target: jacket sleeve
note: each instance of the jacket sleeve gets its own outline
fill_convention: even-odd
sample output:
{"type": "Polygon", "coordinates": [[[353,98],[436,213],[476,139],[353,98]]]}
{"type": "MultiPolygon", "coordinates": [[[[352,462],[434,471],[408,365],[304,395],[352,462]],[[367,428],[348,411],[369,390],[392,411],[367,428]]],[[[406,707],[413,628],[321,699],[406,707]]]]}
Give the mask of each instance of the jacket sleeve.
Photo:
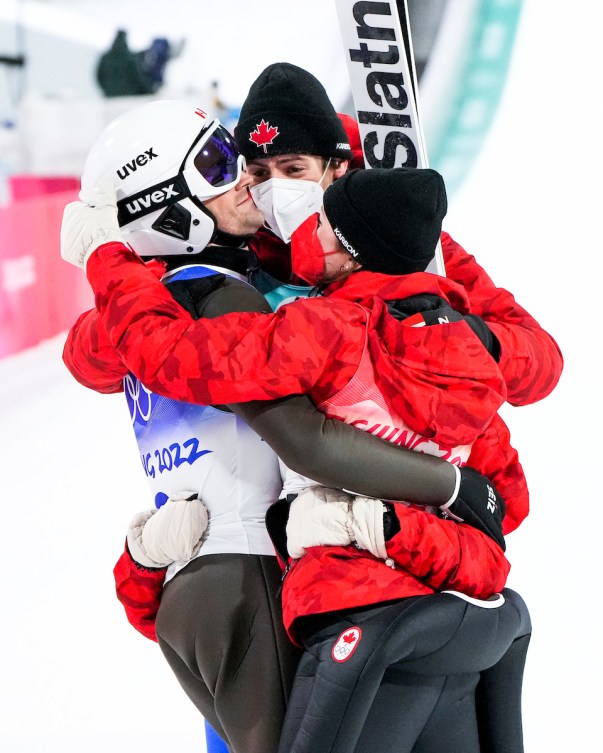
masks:
{"type": "Polygon", "coordinates": [[[510,565],[501,549],[491,538],[469,525],[439,518],[434,514],[398,503],[395,507],[401,530],[386,543],[387,552],[394,562],[436,590],[452,589],[480,599],[487,598],[504,587],[510,569],[510,565]]]}
{"type": "Polygon", "coordinates": [[[538,323],[531,315],[516,302],[512,294],[502,288],[497,287],[486,273],[477,263],[474,257],[469,254],[447,234],[443,232],[441,241],[447,276],[463,285],[470,298],[472,312],[482,317],[499,341],[501,352],[499,364],[507,385],[509,403],[516,406],[526,405],[539,401],[548,395],[558,383],[563,367],[563,359],[558,344],[538,323]]]}
{"type": "Polygon", "coordinates": [[[167,568],[152,570],[144,568],[136,563],[132,558],[126,545],[125,549],[114,568],[114,574],[117,598],[123,606],[128,620],[132,626],[150,640],[157,641],[155,622],[161,598],[162,590],[167,568]]]}
{"type": "Polygon", "coordinates": [[[80,316],[69,332],[63,350],[63,360],[68,370],[79,383],[86,387],[105,394],[115,393],[123,391],[123,378],[127,375],[128,370],[110,341],[106,330],[95,308],[86,312],[80,316]]]}
{"type": "Polygon", "coordinates": [[[498,414],[487,429],[473,445],[467,464],[490,479],[495,486],[505,502],[506,510],[503,522],[503,533],[506,535],[515,529],[529,513],[529,493],[526,478],[517,453],[511,442],[510,431],[498,414]]]}
{"type": "MultiPolygon", "coordinates": [[[[82,385],[101,393],[111,394],[123,391],[123,380],[128,371],[109,339],[106,329],[102,323],[95,308],[81,315],[70,330],[63,351],[63,360],[70,373],[82,385]]],[[[144,265],[159,279],[165,271],[165,265],[157,260],[151,260],[144,265]]]]}
{"type": "Polygon", "coordinates": [[[450,464],[440,458],[411,450],[373,435],[336,419],[329,418],[315,407],[314,403],[306,396],[294,396],[275,401],[263,401],[234,404],[229,407],[263,438],[290,469],[328,487],[349,489],[357,494],[388,499],[402,499],[420,504],[442,504],[449,500],[454,490],[456,476],[450,464]]]}
{"type": "MultiPolygon", "coordinates": [[[[449,463],[433,456],[413,451],[327,416],[317,409],[309,397],[298,395],[271,401],[258,401],[230,404],[229,409],[240,417],[260,436],[265,440],[287,466],[298,473],[326,486],[353,490],[359,494],[392,499],[403,499],[421,504],[442,504],[451,498],[454,488],[456,477],[449,463]]],[[[230,280],[193,305],[184,305],[193,316],[215,317],[234,311],[265,311],[270,308],[262,295],[247,285],[230,280]]]]}
{"type": "Polygon", "coordinates": [[[87,265],[88,278],[96,294],[96,306],[107,329],[110,341],[120,354],[125,364],[149,390],[174,399],[211,405],[278,398],[291,394],[307,394],[321,377],[326,382],[333,368],[350,376],[356,368],[362,343],[350,336],[349,329],[366,326],[366,311],[353,303],[334,312],[328,301],[314,300],[311,318],[307,312],[307,301],[302,300],[282,308],[274,314],[235,313],[211,320],[195,320],[175,302],[170,293],[144,266],[135,254],[122,244],[110,243],[102,246],[93,253],[87,265]],[[330,352],[338,354],[335,360],[326,357],[330,352]]]}

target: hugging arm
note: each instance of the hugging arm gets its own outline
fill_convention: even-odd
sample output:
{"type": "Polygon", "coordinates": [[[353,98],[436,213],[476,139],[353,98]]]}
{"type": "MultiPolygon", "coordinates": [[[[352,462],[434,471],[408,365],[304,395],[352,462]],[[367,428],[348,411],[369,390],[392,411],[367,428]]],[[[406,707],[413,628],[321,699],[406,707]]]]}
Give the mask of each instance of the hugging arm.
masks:
{"type": "Polygon", "coordinates": [[[326,486],[351,490],[357,494],[388,499],[402,499],[419,504],[443,505],[453,496],[456,480],[456,470],[446,461],[401,447],[335,419],[330,419],[318,410],[307,396],[294,396],[272,401],[259,401],[230,405],[231,409],[248,423],[272,448],[289,468],[326,486]]]}
{"type": "MultiPolygon", "coordinates": [[[[345,488],[362,495],[391,499],[402,499],[419,504],[441,505],[450,500],[455,491],[456,471],[450,464],[438,458],[408,450],[335,419],[331,419],[317,409],[311,399],[303,394],[274,400],[231,404],[229,409],[244,420],[257,434],[263,438],[290,469],[328,487],[345,488]]],[[[201,316],[210,318],[240,310],[266,312],[267,304],[263,296],[248,286],[231,280],[227,286],[223,286],[197,300],[192,297],[186,307],[195,318],[201,316]]]]}

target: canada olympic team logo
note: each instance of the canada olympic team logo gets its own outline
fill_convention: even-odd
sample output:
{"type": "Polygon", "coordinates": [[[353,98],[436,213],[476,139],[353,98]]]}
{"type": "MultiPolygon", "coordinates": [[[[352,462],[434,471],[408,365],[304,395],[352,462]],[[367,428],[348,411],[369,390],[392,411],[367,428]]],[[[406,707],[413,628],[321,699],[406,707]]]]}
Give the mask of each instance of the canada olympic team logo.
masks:
{"type": "Polygon", "coordinates": [[[359,643],[362,635],[362,630],[358,627],[353,627],[346,630],[340,634],[332,648],[332,656],[333,660],[340,663],[346,661],[351,658],[359,643]]]}

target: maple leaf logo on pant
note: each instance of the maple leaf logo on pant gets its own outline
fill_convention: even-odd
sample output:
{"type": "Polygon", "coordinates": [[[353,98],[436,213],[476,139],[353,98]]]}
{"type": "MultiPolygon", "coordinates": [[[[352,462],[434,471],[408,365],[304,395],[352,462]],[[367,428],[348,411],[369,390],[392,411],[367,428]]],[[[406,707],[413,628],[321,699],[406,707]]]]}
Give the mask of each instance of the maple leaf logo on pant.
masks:
{"type": "Polygon", "coordinates": [[[362,630],[358,627],[353,627],[340,634],[335,643],[332,650],[332,658],[337,662],[344,662],[351,658],[359,643],[362,635],[362,630]]]}

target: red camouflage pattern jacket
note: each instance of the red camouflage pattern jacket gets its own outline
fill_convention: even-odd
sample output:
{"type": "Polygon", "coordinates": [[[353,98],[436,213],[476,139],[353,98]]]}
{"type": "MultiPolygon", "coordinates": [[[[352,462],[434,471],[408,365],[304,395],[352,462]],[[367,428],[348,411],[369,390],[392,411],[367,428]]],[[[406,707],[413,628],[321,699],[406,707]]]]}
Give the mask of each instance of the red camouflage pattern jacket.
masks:
{"type": "MultiPolygon", "coordinates": [[[[471,304],[471,311],[484,319],[499,341],[501,349],[499,367],[507,386],[507,402],[515,406],[529,405],[545,398],[558,383],[563,367],[563,359],[558,345],[530,314],[517,303],[511,293],[496,286],[472,255],[468,253],[444,231],[441,239],[447,277],[463,286],[471,304]]],[[[92,309],[82,314],[69,332],[63,354],[64,362],[71,373],[81,384],[102,393],[113,393],[123,391],[122,381],[128,370],[119,354],[113,346],[96,310],[92,309]]],[[[254,247],[261,263],[265,259],[273,261],[277,253],[272,244],[264,243],[262,238],[262,244],[254,247]]],[[[290,264],[281,271],[290,271],[290,264]]],[[[155,266],[156,275],[161,274],[155,266]]]]}
{"type": "MultiPolygon", "coordinates": [[[[489,299],[491,303],[496,297],[500,301],[504,301],[506,307],[505,313],[510,312],[510,315],[506,317],[509,322],[504,321],[504,318],[498,323],[503,327],[496,332],[502,345],[504,341],[504,336],[507,331],[511,331],[513,327],[519,325],[520,329],[525,322],[527,334],[530,336],[527,339],[531,341],[529,347],[533,352],[538,353],[538,349],[534,347],[534,343],[541,341],[546,345],[552,346],[553,352],[559,353],[554,343],[547,334],[542,331],[534,320],[526,314],[514,303],[512,297],[504,291],[497,291],[489,281],[489,278],[486,277],[486,289],[490,284],[490,288],[496,290],[496,295],[482,296],[482,300],[489,299]]],[[[540,380],[541,384],[537,385],[533,379],[521,399],[531,402],[548,393],[557,380],[561,367],[561,361],[559,356],[548,362],[554,367],[542,375],[542,370],[536,370],[543,378],[540,380]],[[535,386],[540,387],[540,395],[534,389],[535,386]],[[555,366],[557,366],[557,374],[553,373],[556,371],[555,366]]],[[[485,462],[485,466],[489,465],[495,469],[500,466],[500,456],[497,457],[496,447],[499,441],[493,441],[487,444],[488,451],[482,453],[485,462]]],[[[102,343],[103,338],[101,332],[96,331],[96,339],[93,346],[97,348],[97,352],[104,348],[111,352],[111,344],[107,339],[102,343]]],[[[104,378],[100,387],[107,391],[116,391],[110,388],[109,381],[111,380],[106,379],[107,374],[106,367],[107,367],[106,358],[100,358],[98,365],[104,362],[101,369],[104,378]]],[[[83,329],[78,326],[80,323],[85,325],[90,321],[90,316],[83,316],[71,335],[67,345],[69,345],[70,339],[73,343],[73,338],[77,337],[76,331],[79,330],[80,337],[83,329]]],[[[518,513],[512,521],[510,528],[514,527],[524,517],[527,512],[527,494],[525,494],[525,508],[518,513]]],[[[115,362],[115,367],[114,376],[120,381],[124,374],[124,366],[118,358],[115,362]]],[[[503,424],[493,432],[493,437],[501,438],[505,441],[508,440],[508,434],[503,424]]],[[[78,369],[75,365],[74,360],[69,358],[70,350],[66,345],[66,361],[71,369],[78,369]]],[[[442,581],[438,583],[434,582],[432,586],[437,587],[448,587],[452,588],[456,587],[454,583],[446,583],[442,581]]],[[[413,566],[417,564],[416,561],[417,555],[412,546],[410,548],[407,541],[406,546],[406,552],[413,552],[412,558],[413,562],[413,566]]],[[[465,262],[465,264],[458,264],[459,268],[465,268],[470,270],[475,268],[480,269],[475,265],[465,262]]],[[[496,306],[490,305],[487,315],[494,318],[496,312],[496,306]]],[[[274,393],[267,383],[263,389],[269,389],[268,395],[273,396],[276,394],[282,394],[282,392],[274,393]]],[[[344,368],[344,374],[346,365],[349,365],[348,361],[352,354],[348,354],[348,357],[343,359],[342,365],[344,368]]],[[[473,277],[472,282],[472,287],[475,288],[476,284],[479,280],[479,274],[473,277]]],[[[492,477],[493,473],[485,467],[479,467],[479,469],[486,473],[492,477]]],[[[434,526],[437,519],[427,520],[428,528],[434,526]]],[[[425,572],[429,573],[432,568],[433,562],[425,565],[426,569],[425,572]]],[[[444,245],[444,249],[450,248],[451,244],[446,242],[446,236],[443,237],[444,245]]],[[[318,391],[314,395],[320,395],[320,378],[316,381],[318,391]]],[[[478,463],[474,462],[473,456],[470,460],[471,465],[478,467],[478,463]]],[[[471,552],[471,545],[464,544],[465,550],[471,552]]],[[[425,541],[428,539],[423,539],[421,551],[425,551],[425,541]]],[[[157,581],[162,580],[162,575],[154,575],[157,581]]],[[[506,362],[509,366],[512,362],[512,358],[506,358],[506,362]]],[[[513,380],[513,386],[519,386],[519,380],[513,380]]],[[[472,307],[472,311],[481,313],[479,308],[472,307]]],[[[119,562],[116,571],[116,577],[119,578],[119,562]]],[[[133,601],[132,608],[135,609],[139,608],[133,601]]],[[[447,268],[451,268],[448,258],[447,260],[447,268]]],[[[431,588],[426,591],[421,589],[421,592],[431,592],[431,588]]],[[[465,254],[465,257],[470,260],[473,259],[465,254]]],[[[456,245],[451,241],[453,250],[456,245]]],[[[114,383],[113,387],[120,388],[120,384],[116,386],[114,383]]],[[[189,393],[185,399],[191,398],[189,393]]],[[[516,467],[520,470],[520,466],[516,463],[516,467]]],[[[438,553],[442,547],[438,545],[438,553]]],[[[501,586],[493,586],[495,590],[501,586]]],[[[95,327],[92,327],[90,332],[94,331],[95,327]]],[[[257,391],[252,394],[257,397],[257,391]]],[[[504,489],[500,491],[505,496],[504,489]]],[[[521,395],[520,390],[516,394],[521,395]]],[[[518,477],[522,475],[518,471],[518,477]]],[[[96,364],[93,364],[93,371],[96,364]]],[[[96,386],[90,383],[89,386],[96,386]]],[[[499,482],[495,481],[498,487],[499,482]]],[[[458,542],[455,547],[458,549],[458,542]]],[[[144,382],[146,377],[142,377],[144,382]]],[[[179,394],[179,399],[183,398],[179,394]]],[[[358,589],[359,594],[362,589],[358,589]]],[[[144,307],[148,305],[145,302],[144,307]]],[[[503,346],[503,355],[504,353],[504,344],[503,346]]],[[[279,374],[281,373],[279,365],[279,374]]],[[[99,385],[97,381],[97,390],[99,385]]],[[[423,536],[427,536],[424,532],[423,536]]],[[[524,352],[527,350],[524,347],[524,352]]],[[[230,334],[227,336],[230,338],[230,334]]],[[[300,386],[306,386],[306,384],[300,386]]]]}

